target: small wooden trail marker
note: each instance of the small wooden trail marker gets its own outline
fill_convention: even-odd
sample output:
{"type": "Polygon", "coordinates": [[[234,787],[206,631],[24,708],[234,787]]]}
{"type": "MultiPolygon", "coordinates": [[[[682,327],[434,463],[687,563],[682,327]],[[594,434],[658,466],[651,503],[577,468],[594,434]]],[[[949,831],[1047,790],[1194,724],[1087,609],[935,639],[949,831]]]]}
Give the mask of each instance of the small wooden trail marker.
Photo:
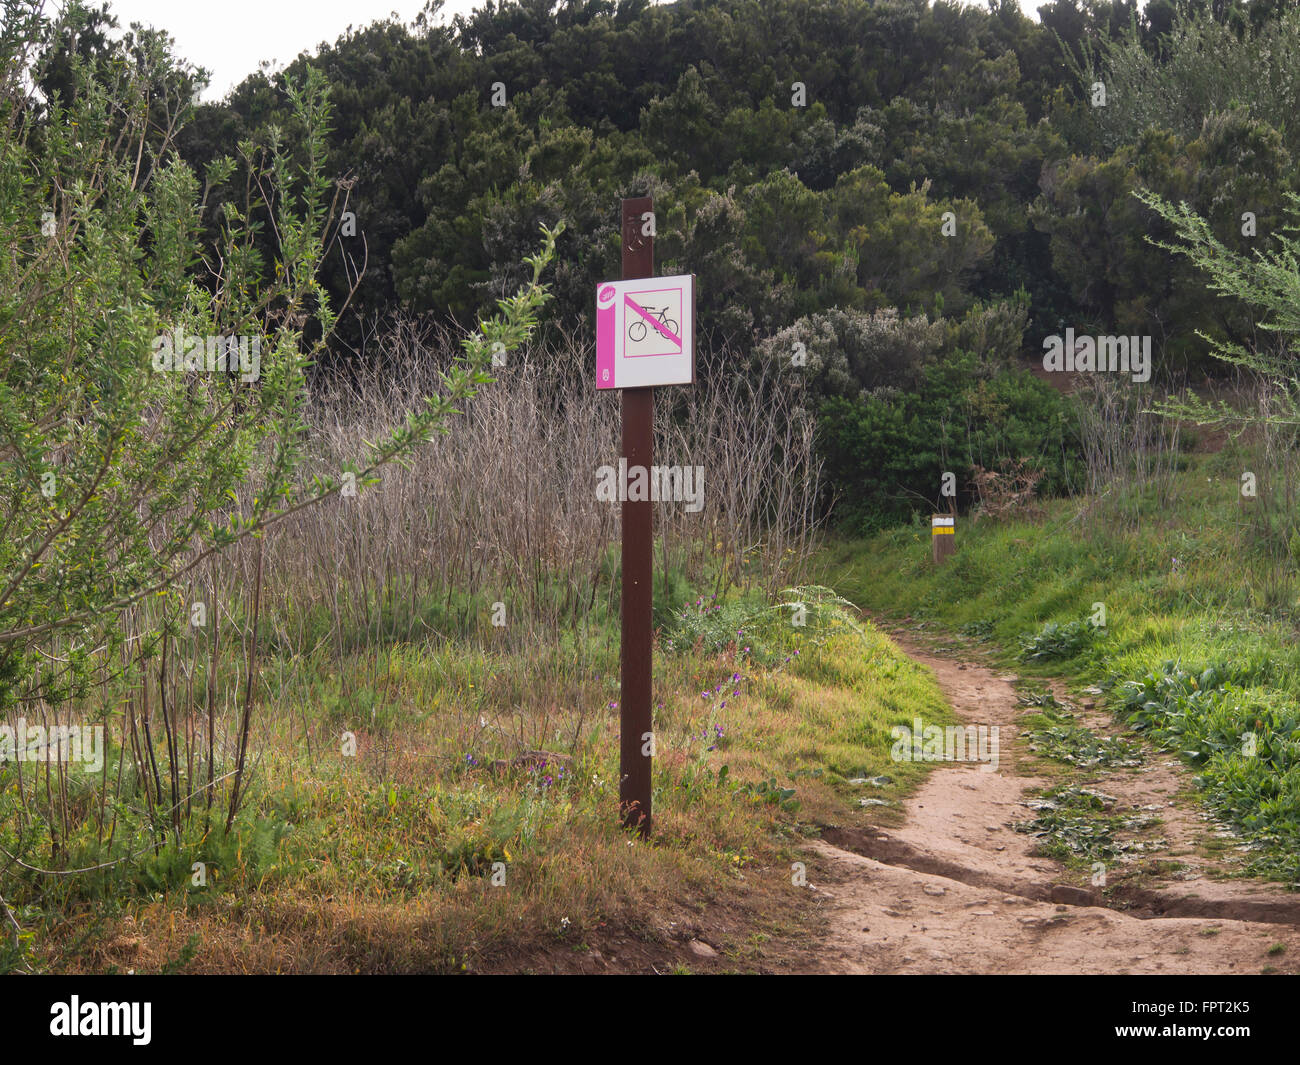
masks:
{"type": "Polygon", "coordinates": [[[951,514],[933,514],[932,519],[932,553],[933,561],[937,564],[941,564],[950,556],[955,553],[955,517],[951,514]]]}

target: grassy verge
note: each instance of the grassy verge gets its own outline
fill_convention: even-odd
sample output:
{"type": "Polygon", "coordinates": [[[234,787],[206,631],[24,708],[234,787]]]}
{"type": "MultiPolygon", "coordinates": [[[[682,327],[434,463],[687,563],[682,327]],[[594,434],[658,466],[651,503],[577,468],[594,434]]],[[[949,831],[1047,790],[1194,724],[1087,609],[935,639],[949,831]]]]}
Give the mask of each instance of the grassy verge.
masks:
{"type": "Polygon", "coordinates": [[[1238,831],[1253,847],[1252,873],[1289,882],[1300,881],[1300,657],[1290,559],[1279,565],[1251,532],[1253,519],[1236,490],[1245,457],[1231,450],[1190,458],[1177,479],[1174,504],[1139,498],[1124,500],[1124,514],[1138,514],[1137,523],[1115,520],[1105,504],[1094,500],[1054,500],[1037,517],[995,523],[959,521],[957,555],[940,569],[930,562],[929,529],[919,524],[890,531],[867,541],[831,543],[822,556],[827,580],[848,597],[888,617],[909,617],[985,642],[1000,660],[1028,676],[1057,676],[1102,689],[1107,705],[1131,725],[1196,768],[1199,793],[1211,810],[1238,831]]]}
{"type": "Polygon", "coordinates": [[[617,644],[610,631],[530,651],[485,649],[468,643],[396,644],[339,658],[330,650],[269,660],[262,681],[271,698],[259,710],[254,748],[259,754],[249,797],[230,834],[198,812],[157,846],[131,760],[116,746],[108,752],[105,773],[127,777],[107,831],[93,804],[92,781],[69,773],[74,832],[56,839],[59,819],[18,786],[11,766],[0,769],[0,837],[7,852],[28,857],[0,874],[4,896],[25,932],[10,966],[49,970],[406,972],[562,968],[600,963],[643,971],[648,964],[690,966],[685,941],[702,938],[723,952],[709,967],[760,968],[772,939],[796,942],[816,919],[807,892],[791,882],[799,841],[819,823],[886,815],[928,767],[890,762],[890,726],[921,716],[942,723],[948,715],[933,679],[869,625],[860,627],[821,590],[812,589],[805,624],[792,624],[794,605],[702,601],[681,611],[655,654],[655,836],[643,843],[617,827],[618,691],[617,644]],[[52,853],[64,868],[104,867],[90,873],[57,877],[37,871],[52,853]]]}

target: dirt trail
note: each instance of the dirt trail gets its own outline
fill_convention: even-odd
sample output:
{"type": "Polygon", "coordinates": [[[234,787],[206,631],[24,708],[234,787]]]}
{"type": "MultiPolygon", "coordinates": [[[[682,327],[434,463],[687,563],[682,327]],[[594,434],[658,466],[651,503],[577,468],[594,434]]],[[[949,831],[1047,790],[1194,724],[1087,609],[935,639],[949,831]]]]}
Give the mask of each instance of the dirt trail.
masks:
{"type": "MultiPolygon", "coordinates": [[[[1207,858],[1204,843],[1226,835],[1179,794],[1190,782],[1185,767],[1149,749],[1142,767],[1091,771],[1088,786],[1115,798],[1114,811],[1143,811],[1162,820],[1155,833],[1165,843],[1139,860],[1150,870],[1156,857],[1179,870],[1136,877],[1136,863],[1112,863],[1105,892],[1056,861],[1031,854],[1038,840],[1010,827],[1035,816],[1026,791],[1050,783],[1021,771],[1028,753],[1020,719],[1033,710],[1018,704],[1012,677],[977,664],[938,656],[893,633],[902,650],[931,668],[961,721],[1000,727],[997,771],[971,763],[942,763],[907,802],[902,827],[883,829],[828,829],[813,846],[823,875],[814,887],[826,900],[831,929],[821,953],[820,971],[846,973],[1245,973],[1300,971],[1300,894],[1255,881],[1209,879],[1210,872],[1231,867],[1239,852],[1218,841],[1229,857],[1207,858]]],[[[1102,736],[1118,731],[1110,718],[1084,703],[1078,720],[1102,736]]]]}

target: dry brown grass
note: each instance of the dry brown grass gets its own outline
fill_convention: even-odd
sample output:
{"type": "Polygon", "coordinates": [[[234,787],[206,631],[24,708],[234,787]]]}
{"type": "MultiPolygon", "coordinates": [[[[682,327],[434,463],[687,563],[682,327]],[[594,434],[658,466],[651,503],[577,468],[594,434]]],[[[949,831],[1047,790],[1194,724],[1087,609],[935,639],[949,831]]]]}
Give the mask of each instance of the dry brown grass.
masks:
{"type": "MultiPolygon", "coordinates": [[[[390,468],[372,489],[303,512],[280,528],[266,549],[267,602],[291,601],[295,618],[317,607],[331,611],[340,631],[352,628],[383,639],[380,606],[392,609],[388,624],[410,634],[420,631],[416,608],[423,596],[467,592],[478,612],[462,621],[484,627],[492,602],[506,602],[514,645],[546,639],[558,628],[582,626],[598,594],[617,603],[601,564],[619,537],[619,507],[596,500],[597,469],[619,462],[619,397],[562,377],[550,367],[572,364],[574,357],[535,350],[497,371],[498,380],[467,405],[451,434],[429,444],[408,468],[390,468]]],[[[708,578],[769,589],[795,579],[814,535],[819,466],[812,453],[813,419],[769,380],[730,375],[726,381],[661,391],[657,399],[655,462],[705,469],[705,510],[690,514],[681,503],[660,503],[655,518],[661,564],[680,566],[692,582],[708,578]]],[[[339,475],[344,459],[397,424],[416,398],[433,389],[446,352],[411,342],[394,373],[365,375],[352,387],[316,395],[308,473],[339,475]]],[[[255,548],[246,544],[233,562],[239,583],[250,584],[255,570],[255,548]]]]}

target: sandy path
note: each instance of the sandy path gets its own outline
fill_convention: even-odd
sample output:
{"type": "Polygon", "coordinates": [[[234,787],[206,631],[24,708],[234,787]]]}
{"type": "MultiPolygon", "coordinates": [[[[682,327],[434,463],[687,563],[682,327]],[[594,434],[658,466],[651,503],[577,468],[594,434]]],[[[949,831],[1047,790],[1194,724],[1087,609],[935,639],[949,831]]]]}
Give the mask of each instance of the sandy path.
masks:
{"type": "MultiPolygon", "coordinates": [[[[1175,879],[1145,878],[1139,887],[1123,876],[1104,896],[1055,861],[1031,855],[1036,840],[1009,827],[1035,816],[1023,803],[1025,790],[1045,783],[1020,771],[1025,749],[1019,719],[1028,711],[1017,704],[1012,678],[976,664],[937,656],[894,634],[902,650],[932,669],[957,715],[966,723],[999,726],[1000,756],[996,771],[968,763],[941,764],[907,803],[901,828],[827,831],[813,846],[821,873],[814,887],[826,899],[832,929],[820,953],[820,971],[842,973],[1247,973],[1300,971],[1300,895],[1254,881],[1214,881],[1207,874],[1224,863],[1199,854],[1199,841],[1216,830],[1193,806],[1175,796],[1188,784],[1186,768],[1156,753],[1141,768],[1098,771],[1095,785],[1122,805],[1159,813],[1167,845],[1155,855],[1185,864],[1175,879]]],[[[1101,736],[1117,731],[1107,716],[1084,707],[1084,722],[1101,736]]]]}

